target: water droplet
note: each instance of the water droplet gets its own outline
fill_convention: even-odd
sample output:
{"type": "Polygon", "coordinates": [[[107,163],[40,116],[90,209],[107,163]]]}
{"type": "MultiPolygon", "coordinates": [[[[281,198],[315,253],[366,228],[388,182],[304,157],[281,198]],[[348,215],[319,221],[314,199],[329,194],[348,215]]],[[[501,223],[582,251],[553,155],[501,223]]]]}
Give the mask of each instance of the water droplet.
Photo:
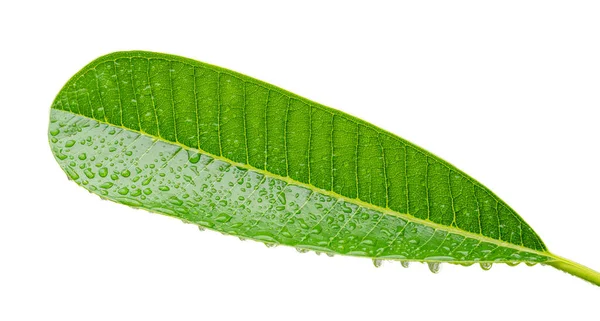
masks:
{"type": "Polygon", "coordinates": [[[402,261],[400,262],[402,266],[402,267],[407,268],[409,267],[410,262],[408,261],[402,261]]]}
{"type": "Polygon", "coordinates": [[[174,205],[180,206],[184,203],[180,199],[175,196],[172,196],[169,198],[169,202],[174,205]]]}
{"type": "Polygon", "coordinates": [[[345,202],[341,207],[342,207],[342,211],[345,213],[350,213],[352,212],[352,208],[348,207],[345,202]]]}
{"type": "Polygon", "coordinates": [[[50,134],[53,136],[55,136],[59,134],[60,132],[60,130],[58,129],[52,129],[54,130],[50,130],[50,134]]]}
{"type": "Polygon", "coordinates": [[[193,152],[189,151],[188,152],[188,158],[189,162],[193,163],[194,164],[198,163],[199,160],[201,155],[198,153],[193,152]]]}
{"type": "Polygon", "coordinates": [[[506,262],[507,265],[512,267],[516,266],[521,262],[506,262]]]}
{"type": "Polygon", "coordinates": [[[74,141],[76,140],[69,140],[65,143],[65,147],[70,147],[74,146],[76,142],[74,141]]]}
{"type": "Polygon", "coordinates": [[[427,262],[429,269],[432,273],[437,274],[440,270],[440,262],[427,262]]]}
{"type": "Polygon", "coordinates": [[[223,213],[219,215],[219,216],[215,218],[215,221],[222,223],[224,223],[229,222],[232,218],[231,216],[224,213],[223,213]]]}
{"type": "Polygon", "coordinates": [[[325,254],[329,257],[334,257],[334,254],[332,253],[327,253],[325,254]]]}
{"type": "Polygon", "coordinates": [[[480,263],[481,268],[486,271],[490,270],[492,267],[492,263],[488,262],[484,262],[480,263]]]}
{"type": "Polygon", "coordinates": [[[79,175],[73,170],[69,167],[65,167],[65,171],[67,172],[68,178],[72,179],[73,180],[77,180],[79,177],[79,175]]]}
{"type": "Polygon", "coordinates": [[[127,170],[123,170],[121,173],[122,176],[125,177],[129,177],[131,173],[130,172],[130,171],[126,169],[127,170]]]}
{"type": "Polygon", "coordinates": [[[78,158],[81,160],[85,160],[87,157],[85,153],[82,153],[78,155],[78,158]]]}
{"type": "Polygon", "coordinates": [[[98,173],[101,177],[106,177],[108,173],[108,169],[105,167],[104,167],[100,169],[98,173]]]}
{"type": "Polygon", "coordinates": [[[274,243],[270,243],[266,242],[264,243],[267,248],[273,248],[277,246],[278,245],[274,243]]]}
{"type": "Polygon", "coordinates": [[[198,226],[198,230],[201,231],[205,231],[206,229],[202,226],[198,226]]]}
{"type": "Polygon", "coordinates": [[[296,250],[297,252],[302,253],[306,253],[310,251],[307,249],[297,247],[296,250]]]}
{"type": "Polygon", "coordinates": [[[129,193],[129,189],[126,187],[124,187],[118,190],[119,195],[120,194],[123,195],[127,195],[129,193]]]}
{"type": "Polygon", "coordinates": [[[238,237],[240,241],[246,241],[247,239],[243,237],[238,237]]]}
{"type": "Polygon", "coordinates": [[[111,188],[114,184],[111,182],[107,182],[102,184],[98,187],[106,189],[111,188]]]}
{"type": "Polygon", "coordinates": [[[526,265],[529,266],[534,266],[538,263],[534,262],[526,262],[526,265]]]}
{"type": "Polygon", "coordinates": [[[89,179],[93,179],[95,176],[95,174],[88,168],[87,167],[84,171],[84,173],[89,179]]]}
{"type": "Polygon", "coordinates": [[[168,191],[171,189],[167,186],[161,185],[163,186],[159,186],[159,190],[164,191],[168,191]]]}
{"type": "Polygon", "coordinates": [[[147,178],[143,181],[142,180],[142,185],[146,186],[147,185],[151,182],[153,177],[151,176],[147,178]]]}
{"type": "Polygon", "coordinates": [[[377,268],[381,267],[383,263],[383,260],[379,259],[372,259],[373,265],[377,268]]]}
{"type": "Polygon", "coordinates": [[[279,193],[278,195],[278,199],[281,204],[285,205],[286,203],[286,198],[285,193],[279,193]]]}

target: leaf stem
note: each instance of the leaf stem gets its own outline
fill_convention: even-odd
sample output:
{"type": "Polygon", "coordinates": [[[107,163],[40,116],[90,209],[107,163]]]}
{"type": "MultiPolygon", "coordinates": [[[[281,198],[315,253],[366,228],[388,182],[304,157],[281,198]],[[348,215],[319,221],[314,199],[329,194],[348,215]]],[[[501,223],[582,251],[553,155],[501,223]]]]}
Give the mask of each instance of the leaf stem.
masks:
{"type": "Polygon", "coordinates": [[[556,260],[545,262],[545,264],[552,266],[557,269],[563,271],[572,275],[578,277],[598,286],[600,286],[600,272],[594,270],[582,265],[562,257],[556,255],[552,255],[556,260]]]}

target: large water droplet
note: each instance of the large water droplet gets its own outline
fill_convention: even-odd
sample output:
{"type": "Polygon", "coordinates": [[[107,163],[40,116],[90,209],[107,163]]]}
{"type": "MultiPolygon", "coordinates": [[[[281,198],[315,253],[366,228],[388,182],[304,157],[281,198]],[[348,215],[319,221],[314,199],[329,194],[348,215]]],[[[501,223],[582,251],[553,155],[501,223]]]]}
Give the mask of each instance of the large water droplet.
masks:
{"type": "Polygon", "coordinates": [[[285,205],[286,203],[286,197],[285,192],[284,194],[283,192],[278,194],[278,199],[281,204],[285,205]]]}
{"type": "Polygon", "coordinates": [[[374,266],[377,268],[381,267],[383,263],[383,260],[379,259],[373,259],[372,261],[374,266]]]}
{"type": "Polygon", "coordinates": [[[200,159],[200,154],[190,151],[188,151],[188,159],[191,163],[196,164],[200,159]]]}
{"type": "Polygon", "coordinates": [[[435,274],[439,272],[440,270],[440,262],[427,262],[428,266],[430,271],[435,274]]]}
{"type": "Polygon", "coordinates": [[[407,268],[409,267],[410,262],[408,261],[401,261],[401,263],[402,267],[407,268]]]}
{"type": "Polygon", "coordinates": [[[480,263],[481,268],[486,271],[490,270],[492,267],[492,263],[488,262],[484,262],[480,263]]]}

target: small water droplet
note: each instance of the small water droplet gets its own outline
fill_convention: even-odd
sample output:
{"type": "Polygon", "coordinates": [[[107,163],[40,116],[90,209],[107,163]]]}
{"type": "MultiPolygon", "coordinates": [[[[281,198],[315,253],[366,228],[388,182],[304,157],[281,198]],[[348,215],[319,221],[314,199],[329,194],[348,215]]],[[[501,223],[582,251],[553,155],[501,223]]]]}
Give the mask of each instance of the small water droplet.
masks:
{"type": "Polygon", "coordinates": [[[486,271],[490,270],[492,267],[492,263],[488,262],[484,262],[480,263],[481,268],[486,271]]]}
{"type": "Polygon", "coordinates": [[[437,274],[440,270],[440,262],[427,262],[429,269],[432,273],[437,274]]]}
{"type": "Polygon", "coordinates": [[[334,257],[334,254],[332,253],[327,253],[325,254],[329,257],[334,257]]]}
{"type": "Polygon", "coordinates": [[[60,130],[58,129],[52,129],[54,130],[50,130],[50,134],[53,136],[55,136],[59,134],[60,132],[60,130]]]}
{"type": "Polygon", "coordinates": [[[95,174],[88,168],[87,167],[84,171],[84,173],[89,179],[93,179],[95,176],[95,174]]]}
{"type": "Polygon", "coordinates": [[[104,167],[100,169],[98,173],[100,177],[106,177],[108,173],[108,169],[105,167],[104,167]]]}
{"type": "Polygon", "coordinates": [[[79,175],[73,170],[69,167],[65,167],[65,172],[66,170],[69,179],[75,180],[79,179],[79,175]]]}
{"type": "Polygon", "coordinates": [[[297,246],[296,251],[300,253],[306,253],[310,251],[308,249],[300,248],[298,248],[297,246]]]}
{"type": "Polygon", "coordinates": [[[164,191],[168,191],[171,189],[167,186],[161,185],[163,186],[159,186],[159,190],[164,191]]]}
{"type": "Polygon", "coordinates": [[[407,268],[409,267],[410,263],[409,261],[402,261],[400,262],[402,266],[402,267],[407,268]]]}
{"type": "Polygon", "coordinates": [[[198,230],[201,231],[201,232],[207,230],[202,226],[198,226],[198,230]]]}
{"type": "Polygon", "coordinates": [[[76,140],[69,140],[65,143],[65,147],[70,147],[74,146],[76,142],[74,141],[76,140]]]}
{"type": "Polygon", "coordinates": [[[538,263],[534,262],[526,262],[526,265],[529,266],[534,266],[538,263]]]}
{"type": "Polygon", "coordinates": [[[129,189],[126,187],[122,187],[124,188],[120,188],[118,191],[119,194],[123,195],[127,195],[129,193],[129,189]]]}
{"type": "Polygon", "coordinates": [[[240,241],[246,241],[247,239],[243,237],[238,237],[240,241]]]}
{"type": "Polygon", "coordinates": [[[512,267],[516,266],[521,262],[506,262],[507,265],[512,267]]]}
{"type": "Polygon", "coordinates": [[[270,243],[266,242],[264,243],[267,248],[273,248],[277,246],[278,245],[274,243],[270,243]]]}
{"type": "Polygon", "coordinates": [[[341,207],[342,207],[342,211],[345,213],[350,213],[352,212],[352,208],[348,207],[345,202],[341,207]]]}
{"type": "Polygon", "coordinates": [[[130,171],[126,169],[127,170],[123,170],[121,173],[122,176],[125,177],[129,177],[131,173],[130,172],[130,171]]]}
{"type": "Polygon", "coordinates": [[[174,205],[180,206],[184,203],[180,199],[175,196],[172,196],[169,198],[169,202],[174,205]]]}
{"type": "Polygon", "coordinates": [[[82,153],[78,155],[79,160],[85,160],[87,157],[85,153],[82,153]]]}
{"type": "Polygon", "coordinates": [[[383,260],[379,259],[372,259],[373,265],[377,268],[381,267],[383,263],[383,260]]]}
{"type": "Polygon", "coordinates": [[[106,189],[111,188],[114,184],[111,182],[107,182],[102,184],[98,187],[106,189]]]}
{"type": "Polygon", "coordinates": [[[215,221],[222,223],[226,223],[230,221],[232,218],[231,216],[224,213],[221,213],[217,218],[216,216],[215,221]]]}

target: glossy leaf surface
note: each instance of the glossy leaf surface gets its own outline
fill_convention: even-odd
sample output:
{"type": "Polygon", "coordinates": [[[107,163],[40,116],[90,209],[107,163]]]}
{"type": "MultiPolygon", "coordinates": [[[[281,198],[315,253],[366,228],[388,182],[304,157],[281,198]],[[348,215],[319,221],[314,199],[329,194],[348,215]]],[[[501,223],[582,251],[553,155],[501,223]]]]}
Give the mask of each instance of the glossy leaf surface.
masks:
{"type": "Polygon", "coordinates": [[[101,57],[84,68],[65,85],[52,105],[49,133],[51,147],[58,162],[69,177],[88,190],[112,201],[175,217],[199,226],[272,244],[280,244],[329,253],[381,259],[430,262],[431,271],[437,271],[439,262],[488,264],[496,262],[564,264],[562,268],[598,284],[598,276],[595,272],[549,253],[541,240],[528,224],[492,192],[456,168],[428,152],[390,133],[344,113],[321,105],[268,84],[228,70],[180,57],[146,52],[120,52],[101,57]]]}

